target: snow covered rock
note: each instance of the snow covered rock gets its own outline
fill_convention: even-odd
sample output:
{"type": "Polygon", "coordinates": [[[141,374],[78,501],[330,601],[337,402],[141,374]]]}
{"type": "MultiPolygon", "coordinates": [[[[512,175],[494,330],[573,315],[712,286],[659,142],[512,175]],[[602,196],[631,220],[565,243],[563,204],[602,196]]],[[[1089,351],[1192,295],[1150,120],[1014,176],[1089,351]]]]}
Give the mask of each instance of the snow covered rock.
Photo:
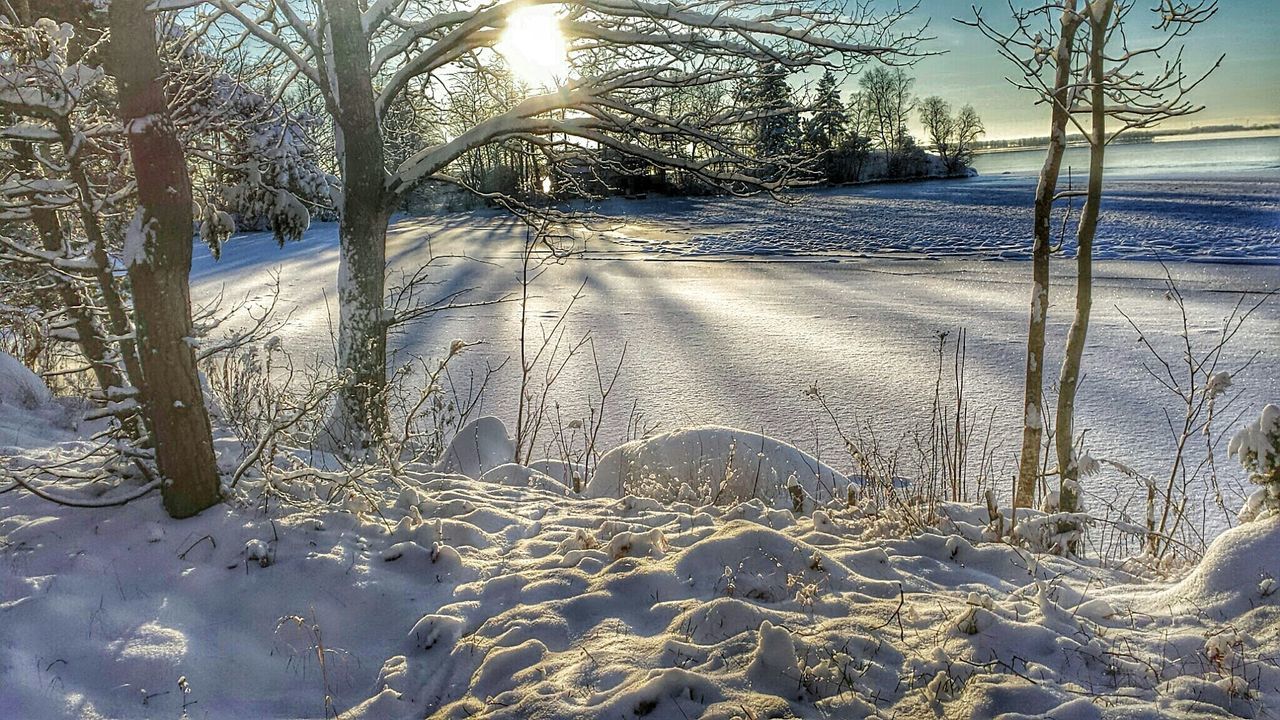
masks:
{"type": "Polygon", "coordinates": [[[583,491],[586,497],[620,497],[629,494],[651,497],[664,502],[680,501],[682,484],[689,486],[704,504],[726,505],[758,497],[772,507],[792,508],[793,494],[786,489],[790,481],[803,490],[803,495],[819,503],[847,496],[848,478],[794,446],[760,434],[721,426],[703,426],[678,430],[624,444],[609,451],[601,459],[583,491]]]}
{"type": "Polygon", "coordinates": [[[461,428],[437,463],[436,472],[444,474],[457,474],[479,479],[485,472],[511,462],[515,454],[515,447],[502,422],[495,417],[485,416],[468,423],[461,428]]]}

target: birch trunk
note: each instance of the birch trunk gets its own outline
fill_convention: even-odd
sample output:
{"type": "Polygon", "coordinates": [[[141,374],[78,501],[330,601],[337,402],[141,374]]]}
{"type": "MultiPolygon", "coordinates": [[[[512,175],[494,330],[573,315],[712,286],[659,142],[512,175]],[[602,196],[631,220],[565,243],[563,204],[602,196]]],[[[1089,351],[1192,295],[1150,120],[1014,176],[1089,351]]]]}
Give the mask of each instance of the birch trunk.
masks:
{"type": "Polygon", "coordinates": [[[1055,442],[1060,479],[1060,508],[1064,511],[1075,511],[1078,507],[1079,467],[1074,453],[1073,430],[1075,399],[1081,371],[1082,359],[1091,313],[1092,269],[1092,252],[1102,196],[1106,129],[1105,54],[1107,29],[1112,11],[1112,0],[1096,0],[1088,5],[1091,38],[1090,57],[1090,166],[1086,199],[1077,228],[1077,272],[1075,314],[1068,335],[1065,355],[1059,379],[1059,390],[1056,412],[1055,442]]]}
{"type": "Polygon", "coordinates": [[[165,98],[153,16],[146,8],[146,0],[113,0],[109,9],[112,52],[119,89],[119,114],[128,139],[136,181],[143,242],[126,253],[133,293],[136,340],[143,378],[144,410],[151,418],[157,468],[164,479],[162,494],[165,508],[173,518],[192,516],[219,501],[220,490],[210,425],[199,382],[192,336],[189,285],[192,251],[193,218],[191,185],[183,152],[172,123],[165,98]]]}
{"type": "Polygon", "coordinates": [[[1015,507],[1032,507],[1040,473],[1045,413],[1043,395],[1047,315],[1050,283],[1049,263],[1052,241],[1052,214],[1058,179],[1066,144],[1066,129],[1069,122],[1071,67],[1075,38],[1081,19],[1076,13],[1076,0],[1069,0],[1064,6],[1060,38],[1055,50],[1055,72],[1049,148],[1039,178],[1034,202],[1033,283],[1024,374],[1023,436],[1014,501],[1015,507]]]}

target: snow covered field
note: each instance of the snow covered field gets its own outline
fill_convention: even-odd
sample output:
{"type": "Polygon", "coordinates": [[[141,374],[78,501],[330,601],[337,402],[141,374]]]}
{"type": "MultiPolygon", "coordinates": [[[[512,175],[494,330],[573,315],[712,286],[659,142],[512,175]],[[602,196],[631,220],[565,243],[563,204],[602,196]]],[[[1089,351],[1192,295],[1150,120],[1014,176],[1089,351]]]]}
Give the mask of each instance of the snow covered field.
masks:
{"type": "MultiPolygon", "coordinates": [[[[626,214],[628,224],[586,242],[586,253],[540,278],[530,316],[539,327],[553,322],[585,279],[584,297],[567,321],[571,337],[590,331],[606,365],[628,350],[604,434],[611,443],[623,438],[630,403],[663,428],[712,423],[745,428],[788,440],[837,465],[844,461],[832,427],[804,392],[815,381],[829,394],[842,424],[870,423],[890,444],[928,422],[937,365],[938,332],[968,331],[968,403],[992,424],[993,463],[1001,478],[1011,477],[1018,443],[1028,265],[975,259],[988,236],[1009,235],[999,244],[1021,246],[1030,213],[1013,205],[1030,196],[1032,178],[1013,176],[820,192],[805,196],[802,205],[784,206],[766,199],[694,201],[614,201],[605,210],[626,214]],[[849,251],[873,238],[891,244],[900,235],[905,249],[929,248],[937,259],[866,258],[849,251]],[[731,255],[705,255],[695,250],[711,235],[744,244],[731,255]],[[731,233],[722,226],[723,217],[741,217],[731,233]],[[812,235],[800,249],[786,244],[812,235]]],[[[1180,261],[1249,251],[1252,261],[1280,257],[1280,178],[1229,181],[1218,176],[1172,182],[1117,181],[1125,228],[1144,229],[1186,249],[1168,268],[1188,298],[1194,340],[1208,344],[1243,292],[1266,292],[1280,287],[1280,264],[1193,263],[1180,261]]],[[[1169,399],[1141,367],[1147,356],[1117,308],[1139,321],[1148,338],[1174,355],[1182,318],[1165,295],[1161,265],[1145,261],[1100,262],[1078,414],[1093,453],[1155,476],[1167,470],[1173,443],[1162,418],[1169,399]]],[[[269,268],[282,267],[285,306],[297,306],[283,337],[292,353],[330,355],[337,251],[334,226],[318,224],[302,242],[279,250],[266,235],[233,239],[219,264],[199,252],[193,280],[197,300],[224,289],[228,298],[262,292],[269,268]]],[[[516,222],[492,215],[459,213],[439,219],[406,219],[396,224],[388,254],[396,268],[414,268],[431,254],[465,253],[478,261],[454,260],[438,271],[439,295],[474,286],[470,299],[495,298],[514,292],[522,232],[516,222]]],[[[453,377],[464,384],[466,370],[498,365],[518,351],[519,307],[515,303],[443,313],[395,338],[403,350],[425,356],[443,356],[452,340],[485,341],[460,358],[453,377]]],[[[1225,359],[1232,366],[1258,356],[1232,388],[1244,394],[1235,409],[1253,413],[1280,395],[1280,301],[1272,300],[1254,316],[1225,359]]],[[[586,359],[569,364],[554,396],[570,419],[584,413],[595,370],[586,359]]],[[[1072,300],[1073,262],[1056,263],[1049,351],[1060,352],[1072,300]]],[[[492,380],[482,409],[513,424],[519,373],[510,362],[492,380]]],[[[1107,470],[1085,490],[1109,501],[1131,499],[1140,489],[1134,481],[1107,470]]],[[[1230,504],[1236,502],[1242,476],[1230,463],[1219,462],[1230,504]]],[[[1220,512],[1207,519],[1210,535],[1226,527],[1220,512]]],[[[1105,237],[1116,237],[1116,218],[1110,215],[1105,237]]]]}

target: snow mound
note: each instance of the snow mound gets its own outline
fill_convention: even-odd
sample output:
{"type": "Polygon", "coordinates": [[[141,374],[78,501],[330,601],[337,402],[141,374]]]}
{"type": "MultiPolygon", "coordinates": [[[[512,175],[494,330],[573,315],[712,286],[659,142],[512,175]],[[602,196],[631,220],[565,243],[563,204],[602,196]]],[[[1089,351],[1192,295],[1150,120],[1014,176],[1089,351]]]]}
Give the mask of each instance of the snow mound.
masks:
{"type": "Polygon", "coordinates": [[[479,478],[482,482],[489,482],[514,487],[522,487],[533,488],[561,495],[566,495],[570,492],[563,483],[558,481],[545,473],[535,469],[514,463],[505,463],[483,473],[479,478]]]}
{"type": "Polygon", "coordinates": [[[528,467],[544,474],[560,482],[566,487],[572,489],[577,487],[576,482],[581,482],[582,472],[583,467],[560,460],[550,459],[542,459],[530,463],[528,467]]]}
{"type": "Polygon", "coordinates": [[[812,456],[786,443],[757,433],[720,426],[703,426],[677,430],[624,444],[609,451],[600,460],[582,493],[588,497],[621,497],[628,494],[649,497],[665,502],[683,501],[724,506],[758,497],[773,507],[793,508],[797,498],[807,511],[815,504],[846,497],[849,479],[812,456]],[[803,493],[792,492],[788,487],[798,487],[803,493]]]}
{"type": "Polygon", "coordinates": [[[1185,578],[1167,591],[1166,596],[1171,605],[1216,611],[1224,615],[1235,615],[1249,610],[1273,595],[1276,582],[1280,577],[1280,516],[1244,524],[1222,534],[1213,542],[1197,567],[1185,578]]]}
{"type": "Polygon", "coordinates": [[[48,404],[52,399],[51,393],[40,378],[11,355],[0,349],[0,405],[8,405],[30,410],[48,404]]]}
{"type": "MultiPolygon", "coordinates": [[[[65,397],[55,398],[40,378],[11,355],[0,350],[0,468],[10,460],[20,460],[22,456],[38,448],[49,450],[61,443],[75,440],[78,436],[72,431],[80,422],[87,403],[82,399],[65,397]]],[[[0,488],[5,483],[0,479],[0,488]]]]}
{"type": "Polygon", "coordinates": [[[502,421],[492,416],[485,416],[470,422],[460,428],[437,464],[436,471],[442,474],[456,474],[478,479],[487,471],[511,462],[515,455],[515,447],[502,421]]]}
{"type": "Polygon", "coordinates": [[[687,580],[694,586],[767,604],[790,601],[805,584],[819,584],[828,589],[843,591],[855,589],[880,597],[897,596],[897,586],[858,578],[843,564],[826,553],[802,541],[746,520],[733,520],[708,537],[689,547],[676,565],[676,575],[687,580]]]}

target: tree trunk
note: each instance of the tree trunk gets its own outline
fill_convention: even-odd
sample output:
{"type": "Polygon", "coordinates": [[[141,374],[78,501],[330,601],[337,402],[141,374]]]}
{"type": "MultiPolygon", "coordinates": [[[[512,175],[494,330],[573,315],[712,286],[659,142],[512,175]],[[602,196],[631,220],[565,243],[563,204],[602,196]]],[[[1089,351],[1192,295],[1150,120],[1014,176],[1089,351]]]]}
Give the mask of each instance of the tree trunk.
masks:
{"type": "MultiPolygon", "coordinates": [[[[108,396],[110,388],[124,385],[116,365],[109,360],[107,344],[90,310],[90,305],[81,287],[74,281],[50,272],[49,279],[57,289],[58,301],[61,310],[71,322],[79,348],[88,363],[104,399],[108,396]]],[[[31,210],[31,219],[45,251],[61,255],[65,254],[64,241],[64,231],[55,209],[34,206],[31,210]]],[[[30,172],[36,166],[32,148],[27,144],[14,143],[16,166],[25,172],[30,172]]]]}
{"type": "Polygon", "coordinates": [[[386,363],[387,320],[384,316],[385,242],[389,215],[383,140],[376,111],[371,78],[369,48],[361,25],[360,10],[354,0],[323,0],[329,20],[333,85],[335,89],[337,150],[341,163],[344,193],[340,219],[339,312],[338,365],[345,376],[329,431],[334,442],[349,452],[382,445],[387,430],[386,363]]]}
{"type": "Polygon", "coordinates": [[[109,332],[113,335],[118,347],[129,385],[142,390],[143,372],[134,337],[134,328],[116,285],[116,277],[113,265],[107,253],[107,242],[94,201],[94,192],[82,159],[77,148],[84,145],[76,139],[74,130],[66,118],[58,118],[54,123],[65,153],[69,174],[77,189],[77,202],[81,222],[95,267],[94,274],[106,313],[109,332]]]}
{"type": "Polygon", "coordinates": [[[137,186],[140,227],[132,227],[126,245],[126,261],[133,292],[137,344],[145,382],[142,387],[145,412],[150,416],[157,466],[164,479],[162,492],[165,509],[175,519],[194,515],[219,501],[220,489],[210,425],[199,382],[195,354],[191,343],[192,325],[188,282],[192,258],[192,192],[184,155],[173,126],[164,95],[154,19],[143,0],[113,0],[109,10],[112,52],[119,89],[119,114],[128,139],[137,186]]]}
{"type": "Polygon", "coordinates": [[[1090,166],[1086,199],[1077,228],[1077,270],[1075,315],[1067,338],[1066,349],[1059,380],[1059,391],[1056,412],[1055,440],[1060,480],[1060,508],[1064,511],[1077,511],[1079,468],[1074,451],[1074,406],[1091,311],[1092,267],[1092,247],[1097,225],[1102,194],[1106,132],[1105,53],[1107,28],[1112,10],[1112,0],[1094,0],[1102,6],[1102,12],[1091,12],[1090,85],[1091,122],[1090,135],[1090,166]]]}
{"type": "Polygon", "coordinates": [[[1014,501],[1014,507],[1032,507],[1041,465],[1041,449],[1044,432],[1043,382],[1045,359],[1045,341],[1050,282],[1049,263],[1052,241],[1052,219],[1054,200],[1063,156],[1066,146],[1066,130],[1069,119],[1069,87],[1072,81],[1071,67],[1074,39],[1081,20],[1075,13],[1076,2],[1066,2],[1059,41],[1055,51],[1055,74],[1050,139],[1045,162],[1041,170],[1034,203],[1033,282],[1024,377],[1023,436],[1014,501]]]}
{"type": "MultiPolygon", "coordinates": [[[[107,345],[90,311],[88,303],[77,282],[51,273],[50,280],[56,285],[62,311],[70,321],[76,335],[76,341],[96,380],[103,398],[107,398],[112,387],[121,387],[125,384],[119,374],[117,366],[108,359],[107,345]]],[[[54,210],[32,208],[32,221],[38,231],[44,251],[63,254],[62,227],[54,210]]]]}

